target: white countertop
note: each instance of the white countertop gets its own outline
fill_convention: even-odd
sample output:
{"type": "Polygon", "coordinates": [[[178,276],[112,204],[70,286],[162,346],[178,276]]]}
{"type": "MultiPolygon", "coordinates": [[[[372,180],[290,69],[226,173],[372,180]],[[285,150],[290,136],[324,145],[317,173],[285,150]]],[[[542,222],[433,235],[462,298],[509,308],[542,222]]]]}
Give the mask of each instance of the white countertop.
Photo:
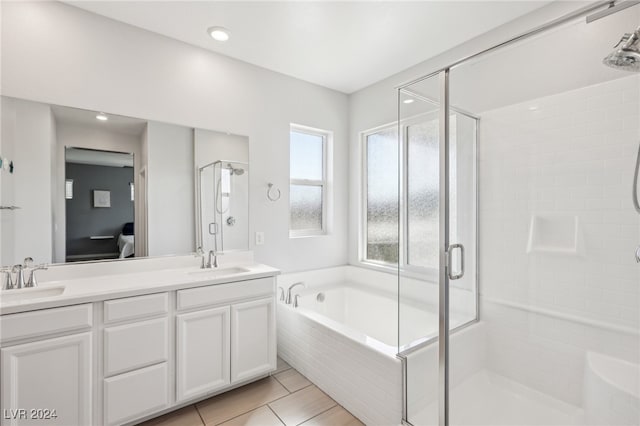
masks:
{"type": "Polygon", "coordinates": [[[279,270],[266,265],[255,263],[226,265],[214,269],[204,270],[197,267],[184,267],[180,268],[91,276],[63,279],[41,283],[35,289],[7,290],[0,291],[0,315],[85,303],[95,302],[112,299],[209,285],[213,285],[267,277],[279,274],[279,270]],[[64,287],[62,294],[52,296],[29,298],[27,293],[45,289],[52,289],[64,287]],[[3,295],[17,294],[22,292],[26,297],[19,300],[3,300],[3,295]]]}

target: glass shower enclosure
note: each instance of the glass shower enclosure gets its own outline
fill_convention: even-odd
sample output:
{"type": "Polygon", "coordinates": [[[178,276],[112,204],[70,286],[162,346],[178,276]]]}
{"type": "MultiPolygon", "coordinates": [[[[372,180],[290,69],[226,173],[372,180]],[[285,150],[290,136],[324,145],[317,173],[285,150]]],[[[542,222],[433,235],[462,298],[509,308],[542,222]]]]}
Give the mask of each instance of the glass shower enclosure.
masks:
{"type": "Polygon", "coordinates": [[[629,40],[640,22],[640,6],[619,7],[607,2],[586,7],[512,40],[398,88],[399,249],[398,258],[398,354],[404,370],[404,423],[414,425],[640,425],[640,266],[633,257],[640,240],[640,215],[633,209],[632,192],[635,161],[640,141],[640,75],[631,68],[613,68],[603,63],[620,39],[629,40]]]}
{"type": "Polygon", "coordinates": [[[198,246],[206,252],[212,250],[219,252],[237,250],[246,250],[248,246],[248,206],[249,200],[248,187],[248,166],[245,162],[229,161],[218,161],[198,168],[198,246]]]}

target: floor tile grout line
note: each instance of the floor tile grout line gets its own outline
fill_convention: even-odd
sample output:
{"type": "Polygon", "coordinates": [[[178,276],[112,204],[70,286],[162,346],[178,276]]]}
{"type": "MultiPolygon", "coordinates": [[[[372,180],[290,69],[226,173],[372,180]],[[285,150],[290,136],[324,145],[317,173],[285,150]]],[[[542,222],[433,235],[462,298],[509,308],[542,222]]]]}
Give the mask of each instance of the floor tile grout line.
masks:
{"type": "Polygon", "coordinates": [[[267,408],[275,415],[282,424],[282,425],[286,426],[286,424],[274,410],[267,404],[266,403],[267,408]]]}
{"type": "Polygon", "coordinates": [[[274,375],[270,376],[272,377],[290,394],[292,393],[278,378],[274,375]]]}
{"type": "Polygon", "coordinates": [[[199,410],[197,406],[197,404],[192,404],[201,421],[202,425],[202,426],[206,426],[206,423],[199,410]]]}
{"type": "Polygon", "coordinates": [[[305,420],[297,424],[296,426],[299,426],[306,422],[307,422],[323,414],[339,405],[336,401],[332,399],[334,401],[334,405],[333,405],[325,410],[305,420]]]}

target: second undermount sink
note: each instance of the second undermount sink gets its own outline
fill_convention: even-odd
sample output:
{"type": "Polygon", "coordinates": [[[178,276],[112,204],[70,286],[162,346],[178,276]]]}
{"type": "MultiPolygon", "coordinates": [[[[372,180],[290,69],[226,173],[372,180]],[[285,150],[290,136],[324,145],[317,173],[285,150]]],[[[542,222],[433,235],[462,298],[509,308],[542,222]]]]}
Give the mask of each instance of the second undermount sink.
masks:
{"type": "Polygon", "coordinates": [[[249,272],[249,269],[238,267],[229,267],[227,268],[200,269],[196,271],[192,271],[187,274],[200,277],[213,277],[224,276],[242,273],[249,272]]]}
{"type": "Polygon", "coordinates": [[[10,303],[22,301],[29,301],[35,299],[58,296],[64,294],[65,286],[58,286],[56,287],[42,287],[8,290],[4,290],[0,291],[0,304],[10,303]]]}

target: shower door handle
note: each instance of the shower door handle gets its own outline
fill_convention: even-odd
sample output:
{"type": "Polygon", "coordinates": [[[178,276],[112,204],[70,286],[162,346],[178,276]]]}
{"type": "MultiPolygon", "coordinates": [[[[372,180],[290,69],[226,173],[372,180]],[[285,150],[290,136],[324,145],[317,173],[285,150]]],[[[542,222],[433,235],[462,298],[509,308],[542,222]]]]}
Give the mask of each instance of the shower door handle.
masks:
{"type": "Polygon", "coordinates": [[[464,246],[458,243],[450,245],[447,251],[447,273],[450,280],[458,280],[464,276],[464,267],[465,263],[464,246]],[[453,251],[456,249],[460,249],[460,259],[461,269],[458,274],[453,274],[453,267],[452,263],[453,255],[453,251]]]}

